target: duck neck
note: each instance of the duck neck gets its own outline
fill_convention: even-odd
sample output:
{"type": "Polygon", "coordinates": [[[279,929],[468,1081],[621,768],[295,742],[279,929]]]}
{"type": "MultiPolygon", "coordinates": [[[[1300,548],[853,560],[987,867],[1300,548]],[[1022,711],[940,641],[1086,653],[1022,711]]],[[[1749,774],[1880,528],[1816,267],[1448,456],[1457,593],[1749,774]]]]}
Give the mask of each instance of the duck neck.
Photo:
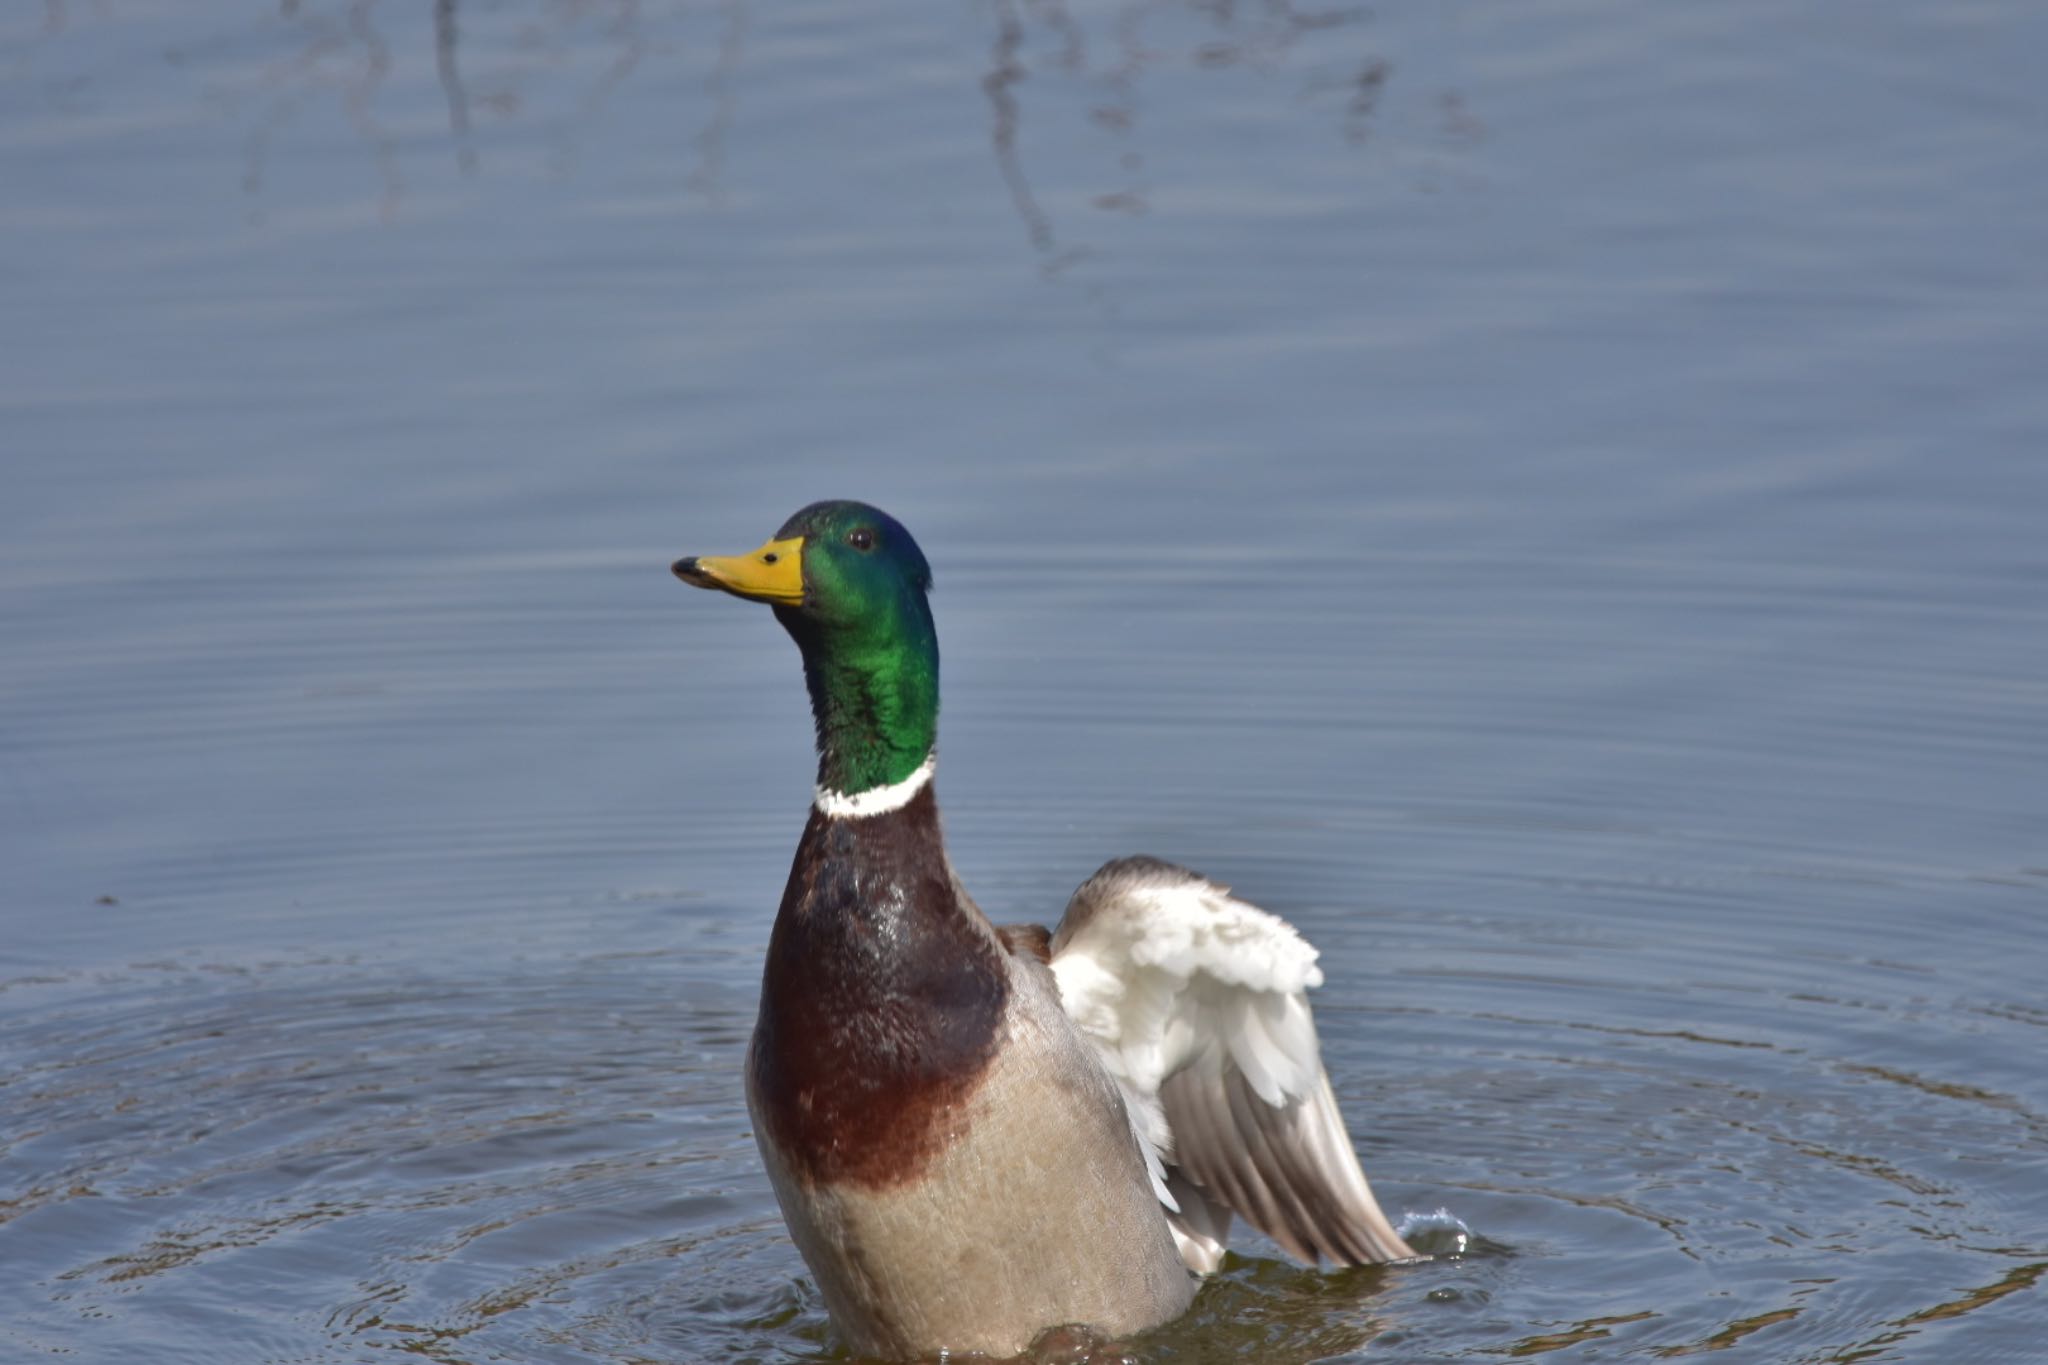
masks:
{"type": "Polygon", "coordinates": [[[787,615],[784,623],[800,647],[815,721],[818,758],[816,807],[829,816],[865,816],[901,808],[929,783],[933,765],[939,702],[937,637],[921,594],[885,629],[833,629],[787,615]]]}

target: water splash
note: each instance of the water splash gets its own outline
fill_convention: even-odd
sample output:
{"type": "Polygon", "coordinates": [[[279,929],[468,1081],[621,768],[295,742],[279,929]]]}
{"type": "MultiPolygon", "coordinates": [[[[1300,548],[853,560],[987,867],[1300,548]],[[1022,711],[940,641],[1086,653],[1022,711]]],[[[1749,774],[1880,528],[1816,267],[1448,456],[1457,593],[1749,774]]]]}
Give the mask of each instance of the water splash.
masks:
{"type": "Polygon", "coordinates": [[[1421,1255],[1433,1257],[1458,1257],[1466,1253],[1473,1239],[1473,1233],[1469,1226],[1445,1207],[1430,1212],[1404,1211],[1397,1223],[1397,1234],[1421,1255]]]}

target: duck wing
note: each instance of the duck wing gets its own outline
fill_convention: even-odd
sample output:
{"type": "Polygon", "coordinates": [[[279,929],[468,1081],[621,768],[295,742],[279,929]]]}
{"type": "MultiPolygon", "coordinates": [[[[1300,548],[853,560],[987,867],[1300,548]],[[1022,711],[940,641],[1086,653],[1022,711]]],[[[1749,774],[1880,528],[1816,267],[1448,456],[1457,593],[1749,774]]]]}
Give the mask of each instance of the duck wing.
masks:
{"type": "Polygon", "coordinates": [[[1197,1271],[1218,1265],[1233,1212],[1301,1259],[1356,1264],[1414,1257],[1380,1209],[1357,1159],[1322,1063],[1306,991],[1322,983],[1315,950],[1287,922],[1236,897],[1226,887],[1176,865],[1147,857],[1109,862],[1077,890],[1049,944],[1050,962],[1068,1016],[1094,1043],[1125,1097],[1135,1131],[1167,1165],[1165,1202],[1185,1259],[1197,1271]]]}

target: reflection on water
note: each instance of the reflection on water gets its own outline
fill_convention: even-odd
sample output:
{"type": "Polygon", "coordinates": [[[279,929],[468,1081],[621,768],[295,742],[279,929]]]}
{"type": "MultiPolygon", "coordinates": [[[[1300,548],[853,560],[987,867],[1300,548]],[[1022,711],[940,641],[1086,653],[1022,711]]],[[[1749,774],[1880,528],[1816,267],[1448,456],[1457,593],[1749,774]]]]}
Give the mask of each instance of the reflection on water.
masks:
{"type": "Polygon", "coordinates": [[[450,133],[456,144],[459,163],[465,174],[474,173],[478,162],[471,138],[468,94],[462,83],[458,62],[459,23],[458,18],[458,0],[434,0],[433,25],[437,75],[448,102],[450,133]]]}
{"type": "MultiPolygon", "coordinates": [[[[262,195],[281,141],[311,107],[336,104],[377,174],[381,215],[401,212],[409,191],[405,166],[433,148],[395,122],[411,119],[410,76],[427,53],[445,112],[445,149],[463,176],[477,173],[492,133],[538,122],[556,128],[555,173],[574,173],[577,146],[630,78],[667,79],[678,64],[699,64],[707,112],[694,136],[689,188],[719,203],[744,70],[750,0],[727,0],[713,12],[698,4],[651,5],[635,0],[464,8],[462,0],[434,0],[427,18],[362,0],[284,0],[273,13],[239,27],[222,23],[163,52],[172,66],[206,69],[215,53],[261,51],[260,61],[236,61],[205,77],[197,96],[242,125],[246,154],[243,188],[262,195]]],[[[1395,71],[1389,58],[1361,48],[1352,33],[1372,20],[1363,6],[1305,10],[1280,0],[1253,5],[1128,0],[1107,11],[1078,16],[1062,1],[993,0],[988,68],[979,81],[988,106],[990,157],[1026,236],[1050,274],[1087,255],[1087,247],[1061,245],[1054,217],[1034,190],[1024,133],[1034,93],[1046,106],[1040,117],[1069,120],[1095,134],[1106,172],[1118,179],[1084,196],[1100,212],[1143,215],[1155,207],[1146,177],[1147,81],[1210,73],[1222,80],[1248,72],[1278,107],[1300,102],[1352,146],[1364,146],[1395,71]]],[[[1457,149],[1481,132],[1459,92],[1434,93],[1441,145],[1457,149]]],[[[40,36],[55,41],[74,27],[73,12],[54,0],[40,36]]]]}
{"type": "MultiPolygon", "coordinates": [[[[1360,6],[1305,12],[1279,0],[1255,6],[1129,2],[1082,22],[1062,0],[1033,4],[995,0],[996,33],[989,70],[981,82],[991,110],[993,156],[1013,206],[1048,274],[1087,256],[1086,247],[1060,247],[1052,218],[1036,196],[1020,141],[1025,122],[1025,101],[1032,84],[1057,83],[1059,97],[1050,113],[1071,116],[1079,103],[1093,129],[1107,136],[1124,184],[1088,196],[1093,208],[1119,214],[1144,214],[1154,207],[1145,178],[1145,81],[1160,73],[1250,70],[1269,78],[1299,64],[1312,73],[1304,80],[1271,80],[1267,89],[1276,102],[1304,98],[1325,106],[1334,92],[1344,138],[1362,145],[1393,70],[1389,60],[1377,55],[1325,61],[1307,47],[1336,30],[1367,23],[1371,15],[1360,6]]],[[[1445,94],[1446,127],[1468,137],[1478,129],[1455,94],[1445,94]]]]}

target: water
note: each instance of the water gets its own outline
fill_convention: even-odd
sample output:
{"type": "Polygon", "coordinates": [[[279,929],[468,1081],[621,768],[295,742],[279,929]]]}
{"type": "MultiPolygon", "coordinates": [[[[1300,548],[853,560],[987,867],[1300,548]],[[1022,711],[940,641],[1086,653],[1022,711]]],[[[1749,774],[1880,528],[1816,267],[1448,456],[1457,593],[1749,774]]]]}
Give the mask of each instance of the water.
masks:
{"type": "Polygon", "coordinates": [[[748,548],[813,497],[866,497],[906,520],[935,562],[947,688],[941,785],[956,862],[998,919],[1047,919],[1099,861],[1138,850],[1187,861],[1294,920],[1325,952],[1319,1019],[1340,1098],[1385,1203],[1471,1227],[1464,1256],[1318,1276],[1253,1239],[1183,1321],[1121,1348],[1147,1361],[1490,1358],[2037,1361],[2048,1326],[2048,1085],[2041,921],[2048,904],[2048,388],[2048,103],[2036,75],[2048,21],[2026,5],[1253,7],[488,5],[432,5],[51,3],[0,20],[0,450],[0,1360],[819,1360],[832,1337],[759,1172],[737,1083],[760,950],[809,791],[808,732],[794,654],[764,613],[676,586],[671,557],[748,548]]]}

